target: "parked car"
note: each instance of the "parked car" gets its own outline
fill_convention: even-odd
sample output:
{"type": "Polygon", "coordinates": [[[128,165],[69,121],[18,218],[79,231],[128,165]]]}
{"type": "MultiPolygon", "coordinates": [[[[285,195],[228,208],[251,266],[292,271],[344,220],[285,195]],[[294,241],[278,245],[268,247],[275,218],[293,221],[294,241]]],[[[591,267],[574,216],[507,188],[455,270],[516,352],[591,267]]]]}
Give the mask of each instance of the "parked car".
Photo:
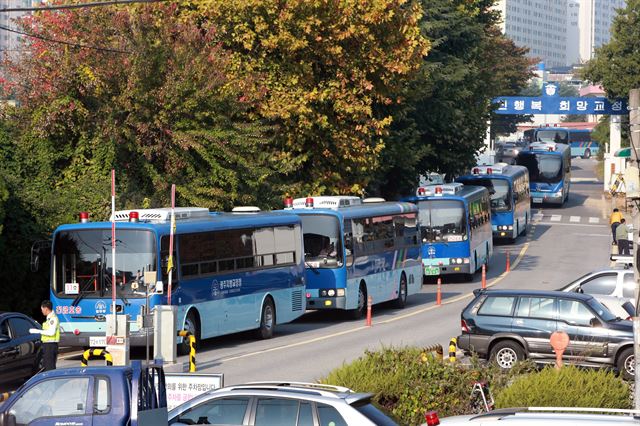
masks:
{"type": "Polygon", "coordinates": [[[371,402],[372,394],[364,393],[356,393],[347,388],[322,384],[287,382],[257,382],[212,390],[182,404],[169,412],[169,425],[213,424],[238,425],[332,425],[338,426],[369,425],[393,426],[398,423],[371,402]]]}
{"type": "Polygon", "coordinates": [[[440,419],[439,424],[444,426],[463,425],[483,425],[495,423],[528,426],[536,426],[547,423],[554,425],[577,425],[575,424],[595,426],[630,425],[640,425],[640,420],[633,416],[638,416],[640,411],[634,410],[592,408],[554,407],[533,407],[531,408],[509,408],[496,410],[480,414],[449,417],[440,419]]]}
{"type": "Polygon", "coordinates": [[[554,331],[565,331],[569,336],[570,342],[563,355],[565,362],[586,366],[597,367],[609,366],[617,368],[625,378],[632,379],[634,374],[634,362],[632,322],[620,319],[614,315],[591,295],[570,292],[523,290],[474,290],[475,298],[461,313],[462,335],[458,337],[458,346],[466,353],[474,352],[506,369],[511,368],[516,361],[528,358],[540,363],[555,363],[555,354],[548,340],[554,331]]]}
{"type": "Polygon", "coordinates": [[[42,352],[40,335],[29,334],[29,328],[40,328],[40,325],[33,319],[23,314],[15,312],[0,312],[0,385],[6,384],[15,381],[27,379],[40,371],[42,364],[42,352]]]}
{"type": "Polygon", "coordinates": [[[508,164],[515,164],[515,159],[519,153],[527,148],[528,144],[524,141],[517,141],[513,142],[504,142],[496,146],[496,162],[504,162],[508,164]]]}
{"type": "Polygon", "coordinates": [[[559,289],[560,291],[571,292],[584,293],[592,295],[607,307],[617,316],[625,319],[629,316],[628,311],[628,304],[626,310],[624,306],[627,302],[631,303],[632,307],[635,307],[635,283],[634,274],[632,269],[603,269],[588,273],[559,289]]]}

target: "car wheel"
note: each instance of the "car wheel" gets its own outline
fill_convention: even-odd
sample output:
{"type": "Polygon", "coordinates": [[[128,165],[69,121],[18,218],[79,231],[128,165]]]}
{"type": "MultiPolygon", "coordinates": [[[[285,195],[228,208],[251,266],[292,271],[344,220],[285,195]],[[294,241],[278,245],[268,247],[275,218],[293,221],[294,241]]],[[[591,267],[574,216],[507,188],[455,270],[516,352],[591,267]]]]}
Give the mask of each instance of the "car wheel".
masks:
{"type": "Polygon", "coordinates": [[[276,324],[276,313],[272,298],[266,298],[262,308],[260,326],[257,331],[257,336],[261,339],[269,339],[273,337],[274,331],[276,324]]]}
{"type": "Polygon", "coordinates": [[[583,155],[583,159],[589,159],[591,157],[591,153],[589,149],[586,149],[583,155]]]}
{"type": "MultiPolygon", "coordinates": [[[[195,337],[196,341],[196,346],[200,341],[200,335],[199,324],[195,313],[192,311],[188,313],[184,326],[184,329],[190,333],[195,337]]],[[[188,338],[184,337],[182,341],[178,346],[178,355],[186,355],[190,353],[190,344],[188,338]]]]}
{"type": "Polygon", "coordinates": [[[408,294],[406,277],[403,272],[400,282],[397,299],[394,302],[394,307],[401,309],[405,307],[407,299],[408,294]]]}
{"type": "Polygon", "coordinates": [[[635,375],[635,360],[634,351],[632,347],[626,349],[622,351],[618,359],[616,366],[619,372],[625,380],[633,380],[635,375]]]}
{"type": "Polygon", "coordinates": [[[506,370],[512,368],[516,362],[520,361],[525,359],[525,354],[521,345],[512,341],[503,341],[497,343],[491,350],[490,360],[496,363],[501,368],[506,370]]]}
{"type": "Polygon", "coordinates": [[[359,287],[358,296],[358,304],[357,308],[349,311],[349,316],[353,319],[359,319],[363,317],[366,309],[367,301],[367,295],[366,286],[364,282],[362,282],[359,287]]]}

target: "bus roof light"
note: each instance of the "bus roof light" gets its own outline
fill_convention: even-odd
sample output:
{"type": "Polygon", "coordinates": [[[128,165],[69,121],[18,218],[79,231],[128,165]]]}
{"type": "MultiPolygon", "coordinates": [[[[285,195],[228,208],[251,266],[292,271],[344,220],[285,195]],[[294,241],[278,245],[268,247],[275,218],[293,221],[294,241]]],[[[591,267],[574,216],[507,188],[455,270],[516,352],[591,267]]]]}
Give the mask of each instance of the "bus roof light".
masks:
{"type": "Polygon", "coordinates": [[[425,195],[426,191],[426,189],[422,187],[419,187],[417,192],[419,196],[425,195]]]}
{"type": "Polygon", "coordinates": [[[87,212],[80,212],[79,214],[79,218],[81,223],[85,223],[89,222],[89,213],[87,212]]]}
{"type": "Polygon", "coordinates": [[[436,411],[430,411],[425,414],[426,425],[429,426],[435,426],[440,425],[439,419],[438,415],[436,411]]]}
{"type": "Polygon", "coordinates": [[[435,194],[438,195],[442,195],[443,191],[442,187],[440,186],[439,186],[435,188],[435,194]]]}
{"type": "Polygon", "coordinates": [[[293,198],[289,196],[286,196],[284,200],[284,208],[287,209],[292,209],[293,207],[293,198]]]}
{"type": "Polygon", "coordinates": [[[136,211],[131,211],[129,214],[129,222],[138,222],[139,220],[139,213],[136,211]]]}
{"type": "Polygon", "coordinates": [[[493,172],[492,168],[487,168],[487,174],[492,174],[492,170],[493,172]]]}
{"type": "Polygon", "coordinates": [[[480,173],[480,169],[477,167],[475,167],[472,172],[472,173],[477,175],[478,174],[480,173]]]}
{"type": "Polygon", "coordinates": [[[312,197],[307,197],[305,201],[305,207],[309,208],[313,208],[314,204],[314,201],[312,197]]]}

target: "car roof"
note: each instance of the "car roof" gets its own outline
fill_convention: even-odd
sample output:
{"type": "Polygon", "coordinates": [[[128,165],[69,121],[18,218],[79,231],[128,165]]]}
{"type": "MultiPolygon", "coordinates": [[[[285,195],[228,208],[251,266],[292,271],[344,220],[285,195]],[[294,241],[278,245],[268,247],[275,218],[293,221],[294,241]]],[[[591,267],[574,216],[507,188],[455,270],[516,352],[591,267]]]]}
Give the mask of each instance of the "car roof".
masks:
{"type": "Polygon", "coordinates": [[[24,314],[19,312],[1,311],[0,312],[0,319],[7,317],[17,316],[20,317],[27,319],[31,321],[35,321],[35,320],[27,315],[24,314]]]}
{"type": "Polygon", "coordinates": [[[583,300],[588,300],[593,298],[593,296],[589,294],[575,293],[551,290],[538,290],[516,289],[501,289],[497,290],[491,289],[478,289],[473,292],[476,296],[481,294],[500,295],[533,296],[552,296],[556,297],[561,296],[565,298],[573,298],[583,300]]]}
{"type": "Polygon", "coordinates": [[[187,409],[214,398],[236,395],[303,398],[307,400],[327,402],[334,401],[340,401],[350,405],[356,404],[369,403],[374,394],[369,393],[358,393],[344,387],[314,383],[281,381],[273,381],[271,382],[258,382],[227,386],[222,388],[210,390],[175,408],[169,413],[171,417],[187,409]]]}

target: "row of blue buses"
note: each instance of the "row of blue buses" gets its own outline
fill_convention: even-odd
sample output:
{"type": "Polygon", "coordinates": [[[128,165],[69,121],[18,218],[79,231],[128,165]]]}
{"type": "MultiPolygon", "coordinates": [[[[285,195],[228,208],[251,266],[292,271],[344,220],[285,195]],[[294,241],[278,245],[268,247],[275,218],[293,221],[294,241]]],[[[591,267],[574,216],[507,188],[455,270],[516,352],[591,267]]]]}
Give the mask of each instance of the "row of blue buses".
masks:
{"type": "MultiPolygon", "coordinates": [[[[526,231],[530,218],[528,181],[525,167],[497,165],[492,167],[478,167],[455,183],[434,185],[418,188],[416,196],[397,202],[346,196],[288,199],[283,211],[263,212],[245,209],[228,213],[211,212],[202,208],[177,208],[170,303],[177,306],[177,328],[187,330],[201,339],[254,329],[258,337],[270,338],[276,325],[294,320],[308,309],[342,309],[355,318],[364,315],[369,297],[375,304],[389,301],[403,308],[409,295],[419,292],[425,275],[465,274],[469,279],[493,254],[493,238],[513,238],[526,231]]],[[[63,328],[62,345],[91,347],[105,332],[105,315],[111,313],[112,289],[116,289],[117,300],[116,311],[136,317],[146,303],[151,307],[168,303],[168,270],[171,209],[161,208],[115,212],[116,234],[115,283],[111,250],[111,222],[89,222],[61,225],[53,235],[51,275],[51,296],[63,328]]],[[[132,323],[131,345],[145,345],[145,334],[132,323]]],[[[182,342],[179,352],[186,352],[188,347],[182,342]]]]}
{"type": "Polygon", "coordinates": [[[570,146],[571,157],[581,157],[587,159],[594,155],[598,154],[600,148],[598,143],[591,138],[592,131],[588,129],[579,129],[556,127],[540,127],[540,128],[525,130],[524,137],[527,142],[531,142],[562,143],[570,146]]]}

